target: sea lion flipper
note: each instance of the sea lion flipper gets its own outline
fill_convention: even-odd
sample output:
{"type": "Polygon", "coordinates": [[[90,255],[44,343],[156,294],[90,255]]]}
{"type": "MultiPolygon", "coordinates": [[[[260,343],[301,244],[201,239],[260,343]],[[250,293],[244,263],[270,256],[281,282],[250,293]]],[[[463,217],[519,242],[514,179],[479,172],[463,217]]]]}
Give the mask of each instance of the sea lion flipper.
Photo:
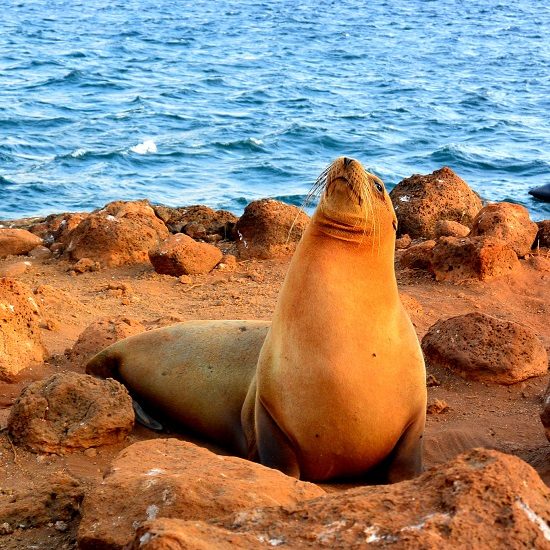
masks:
{"type": "Polygon", "coordinates": [[[425,414],[419,414],[412,424],[406,429],[393,450],[387,472],[387,480],[390,484],[412,478],[422,473],[423,467],[422,463],[423,447],[423,431],[425,420],[425,414]]]}
{"type": "Polygon", "coordinates": [[[261,464],[281,471],[290,477],[300,478],[300,468],[295,451],[290,441],[286,435],[279,427],[271,415],[264,406],[261,401],[257,400],[255,409],[256,417],[256,433],[258,454],[261,464]]]}
{"type": "Polygon", "coordinates": [[[156,431],[163,431],[164,429],[162,425],[148,414],[136,400],[132,399],[133,406],[137,421],[142,425],[151,430],[156,431]]]}

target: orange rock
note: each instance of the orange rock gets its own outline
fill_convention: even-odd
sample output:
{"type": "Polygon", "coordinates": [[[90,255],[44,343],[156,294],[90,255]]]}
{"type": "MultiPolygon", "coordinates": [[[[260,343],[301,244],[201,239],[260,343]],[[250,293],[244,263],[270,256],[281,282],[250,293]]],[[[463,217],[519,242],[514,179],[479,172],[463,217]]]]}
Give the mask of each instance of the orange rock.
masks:
{"type": "Polygon", "coordinates": [[[148,251],[159,244],[164,239],[168,237],[168,230],[162,221],[156,217],[153,210],[146,201],[124,202],[119,201],[109,204],[104,208],[91,214],[82,221],[67,237],[68,244],[65,251],[72,260],[78,260],[86,258],[99,262],[104,266],[115,266],[140,263],[148,263],[148,251]]]}
{"type": "Polygon", "coordinates": [[[434,228],[434,232],[436,237],[447,236],[458,237],[458,238],[467,236],[470,232],[470,228],[456,221],[444,220],[438,220],[435,224],[434,228]]]}
{"type": "Polygon", "coordinates": [[[40,313],[32,292],[27,286],[13,279],[5,278],[0,278],[0,380],[13,381],[19,371],[43,361],[45,351],[41,341],[39,328],[40,320],[40,313]]]}
{"type": "Polygon", "coordinates": [[[4,258],[11,255],[26,255],[33,249],[43,243],[41,238],[24,229],[12,229],[0,228],[0,258],[4,258]]]}
{"type": "Polygon", "coordinates": [[[432,260],[433,250],[437,242],[433,240],[428,240],[411,246],[405,250],[400,258],[400,263],[402,267],[418,269],[430,269],[432,260]]]}
{"type": "Polygon", "coordinates": [[[286,255],[292,253],[303,232],[309,221],[309,217],[299,208],[271,199],[262,199],[249,203],[235,227],[235,237],[240,258],[259,258],[264,259],[286,255]]]}
{"type": "Polygon", "coordinates": [[[477,237],[471,238],[441,237],[433,249],[431,261],[433,270],[437,281],[447,281],[457,283],[474,279],[486,280],[509,274],[520,265],[516,254],[504,241],[491,237],[477,237]]]}
{"type": "Polygon", "coordinates": [[[475,216],[482,207],[481,199],[467,184],[448,167],[444,167],[428,175],[414,175],[399,182],[390,194],[398,220],[398,235],[409,234],[413,239],[421,237],[430,239],[436,237],[435,226],[439,220],[456,221],[466,226],[470,226],[475,216]]]}
{"type": "Polygon", "coordinates": [[[88,213],[63,213],[61,214],[53,214],[48,216],[38,223],[32,225],[29,230],[33,233],[41,237],[48,246],[55,242],[65,245],[67,237],[71,231],[77,227],[79,223],[89,215],[88,213]]]}
{"type": "Polygon", "coordinates": [[[332,493],[288,507],[253,508],[227,517],[209,521],[155,520],[145,524],[138,535],[145,546],[139,546],[136,538],[133,548],[148,550],[165,550],[177,548],[228,548],[232,542],[239,548],[283,547],[295,549],[318,548],[394,548],[398,549],[505,548],[548,548],[550,544],[550,492],[533,468],[517,457],[484,449],[475,449],[459,456],[450,462],[431,469],[416,479],[386,486],[361,487],[332,493]]]}
{"type": "Polygon", "coordinates": [[[113,461],[111,469],[102,482],[85,497],[78,536],[79,548],[83,550],[102,548],[120,549],[133,540],[137,528],[142,522],[160,517],[179,518],[193,520],[214,518],[258,506],[293,506],[299,501],[325,494],[321,488],[286,476],[280,472],[243,459],[216,455],[205,449],[189,443],[172,439],[158,439],[136,443],[127,448],[113,461]]]}
{"type": "Polygon", "coordinates": [[[17,277],[25,273],[30,265],[31,267],[31,262],[27,261],[22,262],[18,262],[5,265],[0,267],[0,277],[17,277]]]}
{"type": "Polygon", "coordinates": [[[399,250],[403,249],[407,249],[411,244],[412,240],[408,234],[404,234],[406,235],[403,235],[399,238],[397,238],[395,244],[395,248],[399,250]]]}
{"type": "Polygon", "coordinates": [[[538,229],[537,224],[530,220],[528,209],[520,205],[504,202],[487,205],[479,212],[473,222],[472,227],[471,236],[488,236],[497,238],[505,242],[508,246],[514,250],[519,257],[522,257],[529,253],[537,235],[538,229]]]}
{"type": "Polygon", "coordinates": [[[447,368],[467,379],[505,384],[513,384],[534,376],[543,376],[548,371],[548,357],[544,346],[533,331],[516,323],[499,319],[480,313],[470,313],[439,321],[430,328],[422,340],[422,348],[428,366],[442,367],[447,368]]]}
{"type": "Polygon", "coordinates": [[[52,254],[51,250],[48,248],[44,246],[41,245],[34,248],[29,252],[29,256],[38,260],[43,260],[51,258],[52,254]]]}
{"type": "Polygon", "coordinates": [[[81,367],[85,366],[89,360],[103,349],[119,340],[145,331],[145,327],[138,321],[124,316],[100,319],[90,325],[81,333],[69,354],[69,358],[73,365],[81,367]]]}
{"type": "Polygon", "coordinates": [[[223,254],[219,249],[212,245],[205,243],[196,242],[190,237],[181,233],[178,233],[169,237],[157,247],[149,251],[149,258],[156,272],[162,274],[177,276],[188,274],[197,274],[210,272],[219,262],[222,258],[223,254]]]}
{"type": "Polygon", "coordinates": [[[121,442],[133,428],[134,416],[131,398],[123,385],[113,379],[101,380],[88,375],[67,372],[54,375],[47,379],[35,382],[27,386],[13,405],[8,420],[8,430],[13,441],[36,452],[60,453],[121,442]]]}
{"type": "Polygon", "coordinates": [[[35,480],[35,485],[32,490],[18,490],[11,494],[6,491],[0,492],[0,516],[3,528],[16,529],[38,527],[59,521],[69,521],[77,516],[84,493],[84,489],[76,479],[64,472],[58,472],[45,479],[35,480]]]}

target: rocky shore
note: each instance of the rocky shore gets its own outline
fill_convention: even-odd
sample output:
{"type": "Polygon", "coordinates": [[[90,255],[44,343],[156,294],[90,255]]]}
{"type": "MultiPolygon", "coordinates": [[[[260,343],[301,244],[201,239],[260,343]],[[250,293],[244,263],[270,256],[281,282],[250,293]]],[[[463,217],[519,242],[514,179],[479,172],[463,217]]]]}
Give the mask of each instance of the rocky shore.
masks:
{"type": "Polygon", "coordinates": [[[550,220],[534,223],[524,207],[508,203],[483,204],[478,195],[448,167],[434,173],[405,179],[390,193],[399,221],[395,266],[402,299],[417,331],[427,363],[428,417],[425,438],[425,460],[428,470],[416,479],[389,486],[362,486],[359,479],[355,483],[315,485],[298,481],[259,465],[229,456],[213,442],[203,441],[170,425],[168,433],[154,433],[136,424],[129,395],[117,381],[100,381],[84,374],[86,360],[108,344],[133,334],[189,319],[270,319],[290,257],[309,219],[300,209],[267,198],[249,204],[241,217],[202,206],[171,208],[142,201],[114,202],[92,213],[69,213],[0,222],[0,456],[4,474],[0,482],[0,547],[8,550],[23,548],[144,549],[365,547],[420,548],[550,548],[550,396],[547,392],[550,343],[550,220]]]}

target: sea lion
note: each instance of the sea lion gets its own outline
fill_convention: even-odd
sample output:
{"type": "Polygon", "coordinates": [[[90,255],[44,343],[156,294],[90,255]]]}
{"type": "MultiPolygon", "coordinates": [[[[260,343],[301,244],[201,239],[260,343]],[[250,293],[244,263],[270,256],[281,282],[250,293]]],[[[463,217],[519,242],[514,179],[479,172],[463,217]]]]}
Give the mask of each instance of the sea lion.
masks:
{"type": "Polygon", "coordinates": [[[422,444],[426,405],[425,369],[421,350],[413,326],[399,299],[394,269],[394,249],[397,220],[382,181],[365,171],[358,161],[340,157],[324,171],[313,190],[322,192],[320,202],[294,254],[275,308],[272,323],[250,321],[201,321],[185,323],[127,338],[102,351],[86,366],[89,373],[118,378],[148,404],[202,434],[232,448],[238,454],[297,477],[314,481],[371,475],[372,482],[398,481],[421,472],[422,444]]]}
{"type": "Polygon", "coordinates": [[[155,422],[160,417],[167,417],[218,443],[227,447],[242,456],[246,455],[248,446],[241,425],[241,410],[255,372],[258,356],[270,324],[266,321],[247,321],[220,320],[216,321],[188,321],[135,335],[116,342],[93,357],[86,366],[86,373],[105,378],[114,378],[127,386],[134,398],[134,407],[141,422],[149,427],[163,428],[155,422]],[[151,418],[141,407],[143,403],[151,418]]]}
{"type": "Polygon", "coordinates": [[[538,199],[543,201],[550,202],[550,183],[546,184],[529,190],[529,194],[538,199]]]}
{"type": "Polygon", "coordinates": [[[317,182],[323,192],[320,202],[295,251],[277,302],[270,329],[261,350],[255,377],[243,408],[243,427],[254,425],[254,430],[247,432],[251,457],[256,455],[261,463],[281,470],[290,475],[313,481],[362,476],[371,471],[376,472],[376,481],[398,481],[419,473],[422,465],[422,437],[425,423],[426,393],[424,360],[414,328],[399,298],[394,269],[394,251],[397,220],[389,197],[380,179],[369,173],[354,159],[338,158],[317,182]]]}

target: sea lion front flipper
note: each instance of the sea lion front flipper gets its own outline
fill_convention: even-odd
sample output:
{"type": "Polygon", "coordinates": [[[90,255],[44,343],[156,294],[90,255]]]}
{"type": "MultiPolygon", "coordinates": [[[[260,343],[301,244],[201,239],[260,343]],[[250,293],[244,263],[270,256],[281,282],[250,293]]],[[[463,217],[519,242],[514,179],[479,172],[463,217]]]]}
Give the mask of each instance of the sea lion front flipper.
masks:
{"type": "Polygon", "coordinates": [[[391,456],[387,471],[387,482],[394,483],[415,477],[423,472],[423,432],[425,421],[425,415],[419,414],[418,418],[406,429],[393,450],[391,456]]]}
{"type": "Polygon", "coordinates": [[[136,400],[132,398],[133,408],[136,416],[136,420],[142,425],[151,430],[156,431],[163,431],[164,429],[162,425],[148,414],[136,400]]]}
{"type": "Polygon", "coordinates": [[[296,454],[288,438],[276,423],[259,399],[257,399],[255,410],[256,439],[259,458],[261,464],[281,471],[287,475],[299,479],[300,477],[300,469],[296,454]]]}

